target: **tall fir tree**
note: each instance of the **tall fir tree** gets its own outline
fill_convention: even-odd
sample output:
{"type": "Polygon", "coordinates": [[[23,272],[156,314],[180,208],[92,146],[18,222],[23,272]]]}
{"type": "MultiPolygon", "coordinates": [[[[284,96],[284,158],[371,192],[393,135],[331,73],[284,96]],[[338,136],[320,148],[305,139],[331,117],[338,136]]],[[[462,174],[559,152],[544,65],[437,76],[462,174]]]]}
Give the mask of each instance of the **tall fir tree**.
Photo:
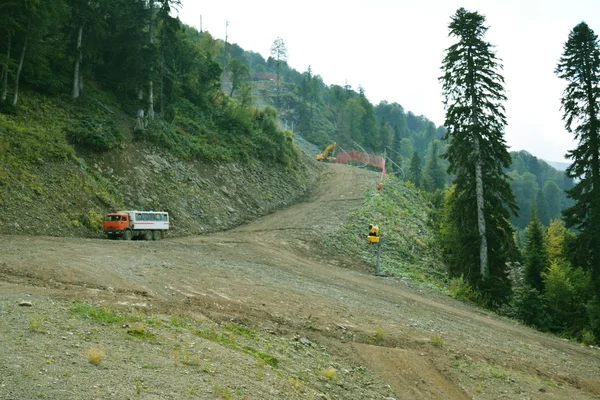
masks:
{"type": "Polygon", "coordinates": [[[425,171],[425,176],[426,186],[429,191],[434,192],[439,189],[443,189],[446,181],[446,173],[439,156],[439,141],[433,140],[431,143],[429,153],[426,160],[425,171]]]}
{"type": "Polygon", "coordinates": [[[417,188],[420,188],[422,183],[422,166],[421,160],[416,151],[415,150],[412,157],[410,162],[409,179],[417,188]]]}
{"type": "Polygon", "coordinates": [[[547,247],[545,241],[545,234],[544,227],[539,218],[535,204],[533,204],[531,214],[531,219],[526,229],[527,241],[525,252],[525,279],[528,284],[542,293],[544,288],[542,274],[546,273],[549,266],[547,247]]]}
{"type": "MultiPolygon", "coordinates": [[[[600,102],[600,50],[597,35],[583,22],[573,28],[564,46],[564,50],[555,71],[558,76],[568,82],[563,94],[562,102],[563,118],[567,130],[573,133],[579,144],[574,150],[570,150],[566,156],[574,161],[567,169],[567,175],[571,178],[577,178],[578,182],[573,188],[567,191],[568,196],[577,202],[573,206],[563,211],[566,227],[575,228],[580,233],[576,241],[577,253],[583,257],[584,266],[591,269],[596,295],[600,299],[600,125],[599,114],[600,102]]],[[[600,333],[600,328],[595,333],[600,333]]]]}
{"type": "Polygon", "coordinates": [[[541,223],[545,226],[549,226],[550,222],[550,218],[548,208],[548,204],[543,191],[540,187],[537,192],[535,202],[537,213],[538,218],[541,223]]]}
{"type": "Polygon", "coordinates": [[[511,212],[516,213],[517,206],[504,170],[509,168],[511,160],[503,135],[506,119],[504,113],[504,79],[497,71],[502,68],[490,44],[483,39],[487,29],[483,15],[460,8],[452,18],[449,27],[449,35],[457,39],[456,43],[448,48],[442,63],[443,74],[440,78],[443,85],[444,104],[446,109],[446,134],[444,138],[450,142],[445,156],[449,162],[449,173],[455,174],[454,206],[459,208],[452,214],[458,216],[454,221],[457,225],[463,246],[461,268],[471,284],[480,290],[488,300],[489,305],[494,306],[505,301],[510,292],[510,284],[507,274],[506,263],[514,254],[515,245],[509,220],[511,212]],[[476,240],[472,239],[476,231],[476,240]]]}

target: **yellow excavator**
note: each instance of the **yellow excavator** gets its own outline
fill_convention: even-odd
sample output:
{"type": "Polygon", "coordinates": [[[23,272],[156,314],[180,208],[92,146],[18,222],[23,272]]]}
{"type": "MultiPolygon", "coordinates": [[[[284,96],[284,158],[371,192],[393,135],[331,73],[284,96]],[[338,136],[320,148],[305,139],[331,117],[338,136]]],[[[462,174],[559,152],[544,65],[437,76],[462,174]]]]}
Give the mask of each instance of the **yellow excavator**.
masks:
{"type": "Polygon", "coordinates": [[[321,154],[317,154],[316,156],[316,160],[319,161],[326,161],[326,162],[335,160],[334,155],[335,157],[336,147],[336,143],[334,142],[325,148],[324,152],[321,154]]]}

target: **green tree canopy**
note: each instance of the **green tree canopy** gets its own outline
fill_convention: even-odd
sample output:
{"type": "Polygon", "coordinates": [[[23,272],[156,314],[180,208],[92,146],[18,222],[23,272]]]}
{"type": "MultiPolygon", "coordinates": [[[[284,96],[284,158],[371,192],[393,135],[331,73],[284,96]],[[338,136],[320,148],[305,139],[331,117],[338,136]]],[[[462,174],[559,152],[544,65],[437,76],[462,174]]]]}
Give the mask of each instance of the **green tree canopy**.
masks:
{"type": "Polygon", "coordinates": [[[462,245],[471,249],[468,258],[461,260],[465,275],[469,277],[472,284],[483,291],[491,306],[505,301],[510,292],[510,284],[507,277],[506,263],[514,252],[515,247],[509,219],[511,212],[516,214],[517,206],[504,170],[510,166],[511,160],[503,135],[506,119],[504,113],[504,79],[497,71],[502,68],[490,43],[483,39],[487,30],[484,16],[461,8],[450,18],[449,35],[457,41],[447,49],[442,64],[442,81],[446,118],[445,125],[447,129],[445,139],[450,140],[446,155],[449,162],[449,172],[455,174],[454,206],[458,209],[453,214],[460,217],[453,222],[459,225],[457,230],[462,237],[462,245]],[[473,240],[472,233],[475,229],[478,233],[477,240],[473,240]]]}
{"type": "Polygon", "coordinates": [[[579,179],[578,183],[568,191],[568,196],[575,200],[577,204],[563,211],[567,227],[575,227],[580,233],[576,241],[579,253],[584,255],[586,266],[591,268],[593,280],[596,286],[596,293],[600,297],[600,121],[598,117],[600,102],[600,48],[597,35],[584,21],[573,28],[564,47],[563,53],[555,70],[556,74],[568,83],[562,98],[563,119],[566,129],[574,134],[578,144],[576,148],[566,154],[573,162],[567,169],[568,177],[579,179]]]}

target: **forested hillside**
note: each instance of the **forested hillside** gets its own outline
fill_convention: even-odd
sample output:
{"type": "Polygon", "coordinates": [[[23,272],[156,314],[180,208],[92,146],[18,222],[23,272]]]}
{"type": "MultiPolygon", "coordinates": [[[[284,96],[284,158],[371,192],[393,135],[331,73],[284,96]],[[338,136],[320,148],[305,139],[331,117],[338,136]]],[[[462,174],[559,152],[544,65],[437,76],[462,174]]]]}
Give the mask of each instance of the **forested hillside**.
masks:
{"type": "Polygon", "coordinates": [[[245,96],[231,97],[222,91],[222,68],[216,60],[222,44],[207,33],[192,36],[172,14],[179,1],[128,1],[33,0],[23,2],[1,1],[0,40],[0,231],[6,233],[89,236],[102,234],[102,214],[120,209],[163,209],[172,213],[174,235],[222,230],[295,201],[305,192],[313,178],[292,142],[291,132],[279,128],[274,107],[255,108],[247,84],[245,96]]]}
{"type": "MultiPolygon", "coordinates": [[[[233,82],[241,78],[252,81],[257,100],[277,108],[282,122],[294,127],[294,132],[323,148],[335,140],[341,149],[361,148],[367,151],[387,155],[387,169],[403,179],[412,182],[419,188],[432,192],[450,185],[453,178],[447,173],[448,161],[440,157],[447,151],[447,143],[441,140],[447,132],[443,126],[437,126],[426,117],[406,110],[399,104],[383,101],[375,105],[371,103],[361,87],[356,90],[347,85],[325,84],[319,75],[308,66],[306,71],[301,73],[289,66],[286,61],[287,50],[283,42],[284,53],[274,51],[266,61],[260,54],[244,50],[235,44],[225,44],[217,58],[229,73],[227,77],[233,82]],[[239,71],[241,63],[243,71],[239,71]]],[[[541,220],[546,227],[552,219],[560,218],[561,211],[570,205],[564,191],[573,187],[573,181],[562,171],[558,171],[543,161],[525,151],[511,152],[512,162],[507,170],[512,180],[511,185],[520,210],[518,216],[510,217],[513,225],[523,231],[529,221],[533,203],[537,201],[541,220]]],[[[235,84],[231,84],[231,93],[235,95],[235,84]]],[[[189,27],[188,32],[202,36],[189,27]]]]}
{"type": "Polygon", "coordinates": [[[548,227],[553,219],[561,219],[561,211],[572,205],[573,201],[567,197],[566,191],[572,189],[574,185],[574,181],[566,176],[565,172],[556,170],[547,163],[530,154],[526,150],[517,152],[511,152],[512,162],[509,172],[511,179],[511,186],[519,206],[519,217],[514,217],[510,220],[516,227],[524,229],[531,218],[531,207],[535,202],[539,218],[543,225],[548,227]]]}
{"type": "MultiPolygon", "coordinates": [[[[19,90],[34,90],[51,96],[70,97],[75,102],[96,89],[110,92],[128,116],[137,118],[132,127],[119,127],[111,114],[115,111],[107,107],[107,116],[99,120],[90,118],[83,107],[80,115],[70,116],[67,139],[71,143],[97,151],[110,150],[131,140],[130,133],[135,132],[135,138],[149,140],[166,147],[182,157],[221,160],[256,158],[276,162],[288,167],[299,159],[292,147],[291,134],[281,131],[275,122],[276,111],[269,108],[262,110],[253,107],[249,91],[233,100],[221,90],[222,68],[216,60],[222,46],[207,33],[200,36],[190,35],[173,15],[172,8],[179,6],[178,0],[134,1],[116,0],[102,1],[60,0],[40,1],[32,0],[24,2],[2,2],[3,19],[0,23],[0,64],[2,68],[2,108],[5,114],[19,114],[19,90]]],[[[96,98],[92,102],[101,107],[106,104],[96,98]]]]}

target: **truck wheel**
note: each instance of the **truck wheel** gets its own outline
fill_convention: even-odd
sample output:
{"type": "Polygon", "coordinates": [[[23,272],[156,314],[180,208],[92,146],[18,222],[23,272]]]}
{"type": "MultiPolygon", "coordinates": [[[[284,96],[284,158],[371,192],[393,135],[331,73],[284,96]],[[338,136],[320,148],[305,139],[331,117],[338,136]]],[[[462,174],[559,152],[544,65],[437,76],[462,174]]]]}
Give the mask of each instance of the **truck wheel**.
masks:
{"type": "Polygon", "coordinates": [[[162,235],[162,231],[158,230],[155,230],[151,233],[153,233],[153,240],[160,240],[162,235]]]}
{"type": "Polygon", "coordinates": [[[128,241],[132,239],[133,235],[132,231],[128,229],[124,231],[123,235],[123,239],[128,241]]]}
{"type": "Polygon", "coordinates": [[[146,240],[152,240],[152,231],[147,230],[145,231],[144,231],[143,235],[143,239],[146,240]]]}

